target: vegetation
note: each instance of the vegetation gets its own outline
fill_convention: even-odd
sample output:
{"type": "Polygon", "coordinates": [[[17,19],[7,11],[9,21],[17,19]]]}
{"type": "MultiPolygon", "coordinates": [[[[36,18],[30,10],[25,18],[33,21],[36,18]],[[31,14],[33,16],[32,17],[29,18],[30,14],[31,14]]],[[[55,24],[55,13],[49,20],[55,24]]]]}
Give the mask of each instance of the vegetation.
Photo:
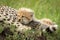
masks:
{"type": "MultiPolygon", "coordinates": [[[[47,34],[49,33],[44,34],[47,38],[47,40],[60,40],[60,26],[59,28],[60,24],[60,0],[0,0],[0,5],[5,5],[9,6],[18,10],[19,8],[24,7],[30,8],[34,10],[35,14],[35,17],[38,19],[44,18],[48,18],[52,20],[53,21],[54,21],[58,24],[58,28],[57,32],[52,34],[47,34]]],[[[36,34],[37,36],[37,32],[33,30],[29,30],[31,31],[27,31],[25,34],[21,34],[19,37],[17,33],[14,33],[14,36],[9,35],[9,36],[6,37],[6,40],[30,40],[34,40],[35,36],[36,34]],[[34,33],[33,34],[33,32],[34,32],[34,33]],[[30,37],[31,38],[29,38],[29,37],[30,37]],[[27,39],[27,38],[28,38],[28,39],[27,39]]],[[[4,28],[1,24],[0,27],[0,34],[3,30],[4,28]]],[[[11,29],[12,30],[15,28],[11,29]]],[[[11,27],[12,27],[12,26],[11,25],[11,27]]]]}

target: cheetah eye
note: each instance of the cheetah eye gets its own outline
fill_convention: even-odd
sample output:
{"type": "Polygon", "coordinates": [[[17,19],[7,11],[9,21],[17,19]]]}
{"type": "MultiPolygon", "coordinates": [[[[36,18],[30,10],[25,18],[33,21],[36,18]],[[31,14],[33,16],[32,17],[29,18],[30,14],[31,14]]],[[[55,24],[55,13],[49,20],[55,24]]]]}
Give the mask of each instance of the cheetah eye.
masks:
{"type": "Polygon", "coordinates": [[[22,16],[22,18],[28,18],[26,16],[22,16]]]}
{"type": "Polygon", "coordinates": [[[31,17],[33,16],[32,14],[31,17]]]}
{"type": "Polygon", "coordinates": [[[24,16],[22,16],[22,18],[26,18],[26,19],[30,20],[28,17],[24,16]]]}

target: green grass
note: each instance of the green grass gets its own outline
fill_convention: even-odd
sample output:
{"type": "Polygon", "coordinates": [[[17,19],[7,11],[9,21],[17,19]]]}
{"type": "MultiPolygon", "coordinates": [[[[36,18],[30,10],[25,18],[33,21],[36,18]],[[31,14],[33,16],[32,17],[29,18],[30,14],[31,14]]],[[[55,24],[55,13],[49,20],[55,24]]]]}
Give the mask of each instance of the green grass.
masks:
{"type": "MultiPolygon", "coordinates": [[[[0,0],[0,5],[6,5],[14,8],[18,10],[19,8],[21,8],[21,7],[27,7],[27,8],[30,8],[34,10],[35,13],[35,16],[36,18],[41,19],[41,18],[48,18],[51,19],[52,21],[55,21],[58,24],[58,26],[60,26],[60,0],[0,0]]],[[[53,36],[51,36],[52,38],[50,40],[60,40],[60,32],[59,31],[60,31],[60,27],[58,28],[57,35],[53,35],[53,36]],[[57,39],[56,39],[56,36],[57,36],[57,39]]],[[[49,37],[50,37],[50,36],[49,37]]]]}

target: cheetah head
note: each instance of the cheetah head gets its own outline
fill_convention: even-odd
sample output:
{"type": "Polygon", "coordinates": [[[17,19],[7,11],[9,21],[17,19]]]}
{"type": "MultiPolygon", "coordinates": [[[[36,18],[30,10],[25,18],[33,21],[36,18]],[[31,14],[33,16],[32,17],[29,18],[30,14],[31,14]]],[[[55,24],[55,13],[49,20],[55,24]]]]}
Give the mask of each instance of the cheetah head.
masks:
{"type": "Polygon", "coordinates": [[[33,20],[33,14],[34,14],[33,10],[32,10],[28,8],[20,8],[18,11],[18,18],[19,18],[21,23],[23,24],[27,24],[33,20]]]}

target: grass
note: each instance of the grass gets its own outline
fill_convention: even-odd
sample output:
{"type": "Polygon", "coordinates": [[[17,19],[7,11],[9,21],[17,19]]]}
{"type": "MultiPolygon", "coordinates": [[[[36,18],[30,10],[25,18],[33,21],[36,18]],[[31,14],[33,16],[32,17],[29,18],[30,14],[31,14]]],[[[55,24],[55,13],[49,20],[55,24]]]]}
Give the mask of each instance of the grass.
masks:
{"type": "MultiPolygon", "coordinates": [[[[55,21],[58,25],[59,26],[60,26],[60,0],[0,0],[0,5],[6,5],[14,8],[18,10],[19,8],[24,7],[30,8],[34,10],[35,14],[35,17],[38,19],[44,18],[48,18],[52,20],[53,21],[55,21]]],[[[57,35],[52,35],[54,36],[51,35],[47,37],[50,37],[50,40],[60,40],[60,28],[59,30],[60,27],[59,27],[57,33],[57,35]],[[57,38],[56,39],[56,37],[57,37],[57,38]]],[[[47,39],[49,40],[49,38],[47,39]]]]}

